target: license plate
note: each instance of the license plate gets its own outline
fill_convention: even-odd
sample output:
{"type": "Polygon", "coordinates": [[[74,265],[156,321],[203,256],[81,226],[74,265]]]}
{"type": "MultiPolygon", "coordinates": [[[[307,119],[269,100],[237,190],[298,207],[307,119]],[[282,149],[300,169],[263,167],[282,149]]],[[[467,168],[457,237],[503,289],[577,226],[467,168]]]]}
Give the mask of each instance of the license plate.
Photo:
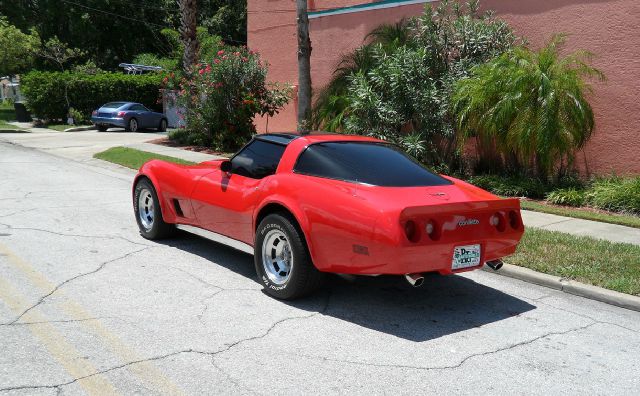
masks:
{"type": "Polygon", "coordinates": [[[480,264],[481,256],[481,247],[478,243],[474,245],[458,246],[454,248],[452,267],[453,270],[477,266],[480,264]]]}

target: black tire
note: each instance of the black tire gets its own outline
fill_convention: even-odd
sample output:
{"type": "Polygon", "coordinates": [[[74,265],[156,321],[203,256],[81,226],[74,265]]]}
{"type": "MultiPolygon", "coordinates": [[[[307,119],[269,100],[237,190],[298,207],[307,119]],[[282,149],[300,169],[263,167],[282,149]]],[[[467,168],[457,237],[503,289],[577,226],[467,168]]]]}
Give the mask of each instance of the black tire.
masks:
{"type": "Polygon", "coordinates": [[[162,119],[160,122],[160,124],[157,130],[159,132],[165,132],[167,129],[167,121],[166,119],[162,119]]]}
{"type": "Polygon", "coordinates": [[[142,178],[137,183],[134,190],[133,199],[134,214],[141,234],[144,238],[152,240],[165,238],[174,234],[176,230],[175,224],[165,223],[161,213],[161,209],[155,189],[150,181],[146,178],[142,178]],[[150,211],[143,207],[142,211],[146,211],[146,218],[147,224],[143,224],[143,215],[140,210],[140,201],[143,194],[147,196],[147,199],[152,200],[152,207],[150,211]]]}
{"type": "Polygon", "coordinates": [[[138,132],[139,130],[139,125],[137,119],[133,118],[131,118],[127,123],[125,129],[125,131],[130,132],[138,132]]]}
{"type": "Polygon", "coordinates": [[[99,132],[103,132],[107,131],[108,127],[103,125],[99,125],[98,124],[97,129],[99,132]]]}
{"type": "Polygon", "coordinates": [[[324,282],[326,274],[316,269],[312,262],[304,236],[293,217],[283,213],[267,215],[257,227],[255,242],[254,261],[259,282],[264,285],[266,293],[278,299],[290,300],[306,296],[321,287],[324,282]],[[267,236],[274,232],[278,235],[282,234],[290,249],[290,270],[284,283],[275,282],[267,273],[266,265],[263,260],[263,245],[267,236]]]}

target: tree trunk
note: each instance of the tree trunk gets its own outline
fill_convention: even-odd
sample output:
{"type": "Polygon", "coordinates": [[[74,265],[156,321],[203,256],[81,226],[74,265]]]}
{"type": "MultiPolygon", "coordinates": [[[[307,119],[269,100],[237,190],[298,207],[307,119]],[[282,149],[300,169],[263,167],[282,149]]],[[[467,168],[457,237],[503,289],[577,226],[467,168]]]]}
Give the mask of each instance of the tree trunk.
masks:
{"type": "Polygon", "coordinates": [[[298,36],[298,73],[299,77],[298,90],[298,107],[297,111],[298,131],[303,134],[308,133],[310,129],[311,117],[311,81],[310,58],[312,49],[309,34],[309,25],[307,5],[307,0],[297,0],[297,14],[298,36]]]}
{"type": "Polygon", "coordinates": [[[183,62],[182,60],[184,73],[188,75],[192,72],[192,67],[198,61],[199,44],[197,38],[197,0],[178,0],[181,17],[181,25],[179,30],[184,47],[183,62]]]}

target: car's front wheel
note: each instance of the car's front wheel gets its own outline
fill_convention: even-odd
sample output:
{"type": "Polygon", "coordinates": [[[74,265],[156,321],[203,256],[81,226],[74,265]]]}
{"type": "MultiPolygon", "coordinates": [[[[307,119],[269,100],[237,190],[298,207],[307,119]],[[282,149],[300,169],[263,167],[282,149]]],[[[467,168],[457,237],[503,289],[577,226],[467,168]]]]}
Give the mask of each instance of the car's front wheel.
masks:
{"type": "Polygon", "coordinates": [[[304,236],[291,216],[283,214],[271,214],[261,221],[256,231],[254,259],[256,270],[259,280],[264,286],[267,293],[272,296],[281,299],[290,300],[310,294],[321,286],[325,278],[325,274],[317,270],[313,264],[305,242],[304,236]]]}
{"type": "Polygon", "coordinates": [[[138,122],[135,118],[131,118],[127,124],[127,126],[126,130],[130,132],[137,132],[139,128],[138,122]]]}
{"type": "Polygon", "coordinates": [[[153,240],[167,237],[171,235],[175,232],[175,225],[164,222],[159,201],[155,189],[152,184],[148,179],[144,178],[138,181],[134,190],[133,199],[133,205],[137,223],[141,234],[144,238],[153,240]]]}
{"type": "Polygon", "coordinates": [[[99,132],[103,132],[107,131],[108,127],[104,125],[99,125],[98,124],[97,129],[99,132]]]}

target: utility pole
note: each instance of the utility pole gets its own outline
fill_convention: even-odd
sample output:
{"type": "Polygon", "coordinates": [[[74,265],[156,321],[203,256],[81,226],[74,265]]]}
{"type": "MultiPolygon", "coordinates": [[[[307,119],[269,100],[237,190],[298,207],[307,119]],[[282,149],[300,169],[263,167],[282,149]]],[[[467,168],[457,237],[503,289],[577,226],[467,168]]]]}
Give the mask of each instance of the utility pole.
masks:
{"type": "Polygon", "coordinates": [[[199,49],[199,44],[197,38],[197,0],[178,0],[178,4],[180,9],[180,13],[181,25],[179,30],[184,47],[183,62],[183,69],[186,75],[190,75],[193,66],[197,61],[199,49]]]}
{"type": "Polygon", "coordinates": [[[309,33],[308,7],[307,0],[297,0],[297,19],[298,41],[298,102],[297,117],[298,131],[302,134],[308,134],[310,130],[311,116],[311,71],[310,60],[312,48],[309,33]]]}

